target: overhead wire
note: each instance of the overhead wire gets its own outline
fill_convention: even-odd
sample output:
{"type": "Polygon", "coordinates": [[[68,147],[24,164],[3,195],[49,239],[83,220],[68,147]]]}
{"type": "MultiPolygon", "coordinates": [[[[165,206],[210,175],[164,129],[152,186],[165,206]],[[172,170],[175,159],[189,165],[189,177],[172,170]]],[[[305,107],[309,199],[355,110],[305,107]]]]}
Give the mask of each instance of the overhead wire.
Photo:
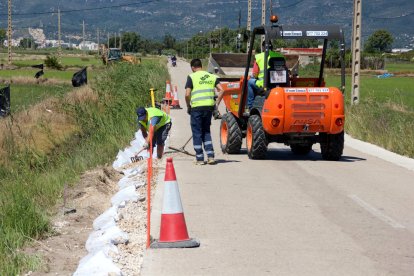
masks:
{"type": "MultiPolygon", "coordinates": [[[[116,8],[132,6],[140,4],[145,4],[154,2],[158,2],[160,0],[146,0],[144,1],[136,2],[132,3],[115,5],[101,7],[89,8],[78,9],[64,10],[60,10],[60,13],[82,12],[86,11],[90,11],[106,9],[116,8]]],[[[42,12],[22,13],[12,13],[12,16],[34,15],[57,14],[57,11],[49,11],[47,12],[42,12]]],[[[1,16],[5,16],[8,14],[4,13],[0,15],[1,16]]]]}

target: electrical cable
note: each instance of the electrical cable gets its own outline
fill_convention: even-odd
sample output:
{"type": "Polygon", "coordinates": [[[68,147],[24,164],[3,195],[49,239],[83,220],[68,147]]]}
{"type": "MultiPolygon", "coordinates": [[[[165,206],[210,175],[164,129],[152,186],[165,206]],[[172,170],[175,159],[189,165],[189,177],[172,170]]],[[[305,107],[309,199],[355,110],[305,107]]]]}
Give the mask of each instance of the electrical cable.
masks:
{"type": "MultiPolygon", "coordinates": [[[[86,11],[90,11],[106,9],[123,7],[132,6],[140,4],[145,4],[154,2],[158,2],[160,0],[146,0],[144,1],[137,2],[126,4],[122,4],[109,6],[90,8],[77,9],[67,10],[61,10],[60,13],[83,12],[86,11]]],[[[58,11],[53,11],[49,12],[43,12],[23,13],[12,13],[12,16],[34,15],[54,14],[58,13],[56,12],[58,11]]],[[[5,16],[8,14],[0,14],[0,16],[5,16]]]]}
{"type": "Polygon", "coordinates": [[[414,14],[414,10],[407,13],[403,14],[402,14],[398,16],[388,17],[379,17],[367,16],[368,18],[375,19],[396,19],[401,18],[412,15],[414,14]]]}

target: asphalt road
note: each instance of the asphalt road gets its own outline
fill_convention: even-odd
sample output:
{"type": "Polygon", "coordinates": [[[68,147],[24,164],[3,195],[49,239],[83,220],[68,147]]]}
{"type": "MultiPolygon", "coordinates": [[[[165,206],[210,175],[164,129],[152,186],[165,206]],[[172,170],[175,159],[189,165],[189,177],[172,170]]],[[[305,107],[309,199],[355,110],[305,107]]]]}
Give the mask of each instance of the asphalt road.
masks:
{"type": "MultiPolygon", "coordinates": [[[[214,166],[194,166],[192,157],[180,154],[173,158],[188,229],[191,236],[201,241],[200,249],[150,249],[145,254],[141,275],[414,275],[414,169],[409,169],[412,160],[408,160],[408,168],[378,158],[375,149],[371,155],[347,146],[341,162],[322,161],[318,145],[306,158],[293,155],[287,147],[277,144],[270,144],[267,160],[249,160],[246,154],[232,155],[222,155],[219,146],[219,121],[214,121],[212,127],[214,146],[219,163],[214,166]]],[[[172,110],[173,124],[170,145],[181,147],[191,135],[187,110],[172,110]]],[[[178,85],[181,105],[185,107],[184,94],[185,79],[190,72],[189,64],[179,61],[177,68],[170,68],[172,82],[178,85]]],[[[158,239],[158,233],[163,185],[159,182],[152,214],[152,234],[158,239]]],[[[191,142],[186,149],[193,153],[191,142]]]]}

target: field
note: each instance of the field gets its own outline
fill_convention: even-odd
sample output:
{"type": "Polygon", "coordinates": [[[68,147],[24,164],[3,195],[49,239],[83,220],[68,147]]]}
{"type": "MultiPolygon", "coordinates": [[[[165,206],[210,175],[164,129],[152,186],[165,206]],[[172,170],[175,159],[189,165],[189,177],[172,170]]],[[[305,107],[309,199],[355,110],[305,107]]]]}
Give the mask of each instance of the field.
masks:
{"type": "MultiPolygon", "coordinates": [[[[7,70],[0,70],[0,78],[3,79],[9,79],[17,77],[26,77],[35,80],[34,76],[39,70],[40,69],[35,69],[21,68],[23,69],[7,70]]],[[[40,78],[45,79],[45,78],[49,79],[66,80],[69,84],[73,75],[77,70],[69,70],[63,71],[44,68],[44,75],[40,78]]]]}
{"type": "Polygon", "coordinates": [[[74,89],[71,85],[67,84],[55,85],[45,85],[41,84],[37,85],[21,84],[11,84],[11,109],[13,113],[18,112],[29,107],[34,104],[41,101],[46,98],[51,97],[60,97],[74,89]]]}
{"type": "MultiPolygon", "coordinates": [[[[373,99],[379,103],[386,104],[395,103],[408,110],[414,111],[414,78],[406,77],[393,77],[381,79],[374,76],[362,76],[360,86],[360,100],[362,102],[373,99]]],[[[340,76],[326,76],[326,86],[334,86],[338,87],[340,84],[340,76]]],[[[351,85],[351,77],[347,75],[346,82],[346,93],[345,97],[346,101],[350,101],[351,85]]]]}
{"type": "Polygon", "coordinates": [[[410,62],[412,63],[392,63],[386,64],[385,69],[392,73],[395,72],[409,72],[414,73],[414,62],[410,62]]]}
{"type": "MultiPolygon", "coordinates": [[[[370,76],[362,75],[360,82],[360,102],[356,105],[350,105],[351,91],[351,77],[347,75],[346,82],[346,91],[345,96],[346,104],[346,132],[354,137],[377,145],[399,154],[414,158],[414,77],[400,77],[396,76],[388,78],[380,79],[375,76],[370,76]]],[[[387,67],[399,72],[404,71],[411,74],[414,73],[413,64],[389,64],[387,67]]],[[[327,75],[325,78],[327,86],[339,86],[340,82],[340,77],[336,75],[327,75]]]]}

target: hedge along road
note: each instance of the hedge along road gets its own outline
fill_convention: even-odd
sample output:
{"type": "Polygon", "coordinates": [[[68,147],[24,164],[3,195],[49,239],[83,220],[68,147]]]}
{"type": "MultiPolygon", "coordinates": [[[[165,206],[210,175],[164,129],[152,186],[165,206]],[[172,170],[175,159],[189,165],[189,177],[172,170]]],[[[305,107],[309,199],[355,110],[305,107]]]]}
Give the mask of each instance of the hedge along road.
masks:
{"type": "MultiPolygon", "coordinates": [[[[338,162],[325,161],[321,159],[319,146],[315,145],[312,153],[305,157],[299,157],[292,154],[289,148],[279,144],[270,144],[267,160],[249,160],[246,154],[234,155],[223,155],[220,150],[219,139],[219,121],[212,121],[212,136],[218,164],[214,166],[195,166],[191,156],[179,155],[173,158],[188,229],[191,237],[199,239],[202,246],[191,249],[150,249],[145,253],[142,275],[373,275],[411,275],[414,270],[414,215],[412,211],[414,199],[414,171],[377,157],[376,149],[371,155],[346,146],[342,160],[338,162]]],[[[185,109],[172,111],[173,123],[170,145],[181,147],[190,136],[189,117],[185,109]]],[[[180,104],[185,107],[184,88],[186,77],[191,71],[188,63],[179,60],[177,68],[169,68],[173,83],[178,85],[180,104]]],[[[159,183],[154,202],[152,217],[152,235],[158,239],[163,184],[159,183]]],[[[186,149],[194,153],[191,142],[186,149]]],[[[408,161],[414,169],[412,158],[408,161]]]]}

